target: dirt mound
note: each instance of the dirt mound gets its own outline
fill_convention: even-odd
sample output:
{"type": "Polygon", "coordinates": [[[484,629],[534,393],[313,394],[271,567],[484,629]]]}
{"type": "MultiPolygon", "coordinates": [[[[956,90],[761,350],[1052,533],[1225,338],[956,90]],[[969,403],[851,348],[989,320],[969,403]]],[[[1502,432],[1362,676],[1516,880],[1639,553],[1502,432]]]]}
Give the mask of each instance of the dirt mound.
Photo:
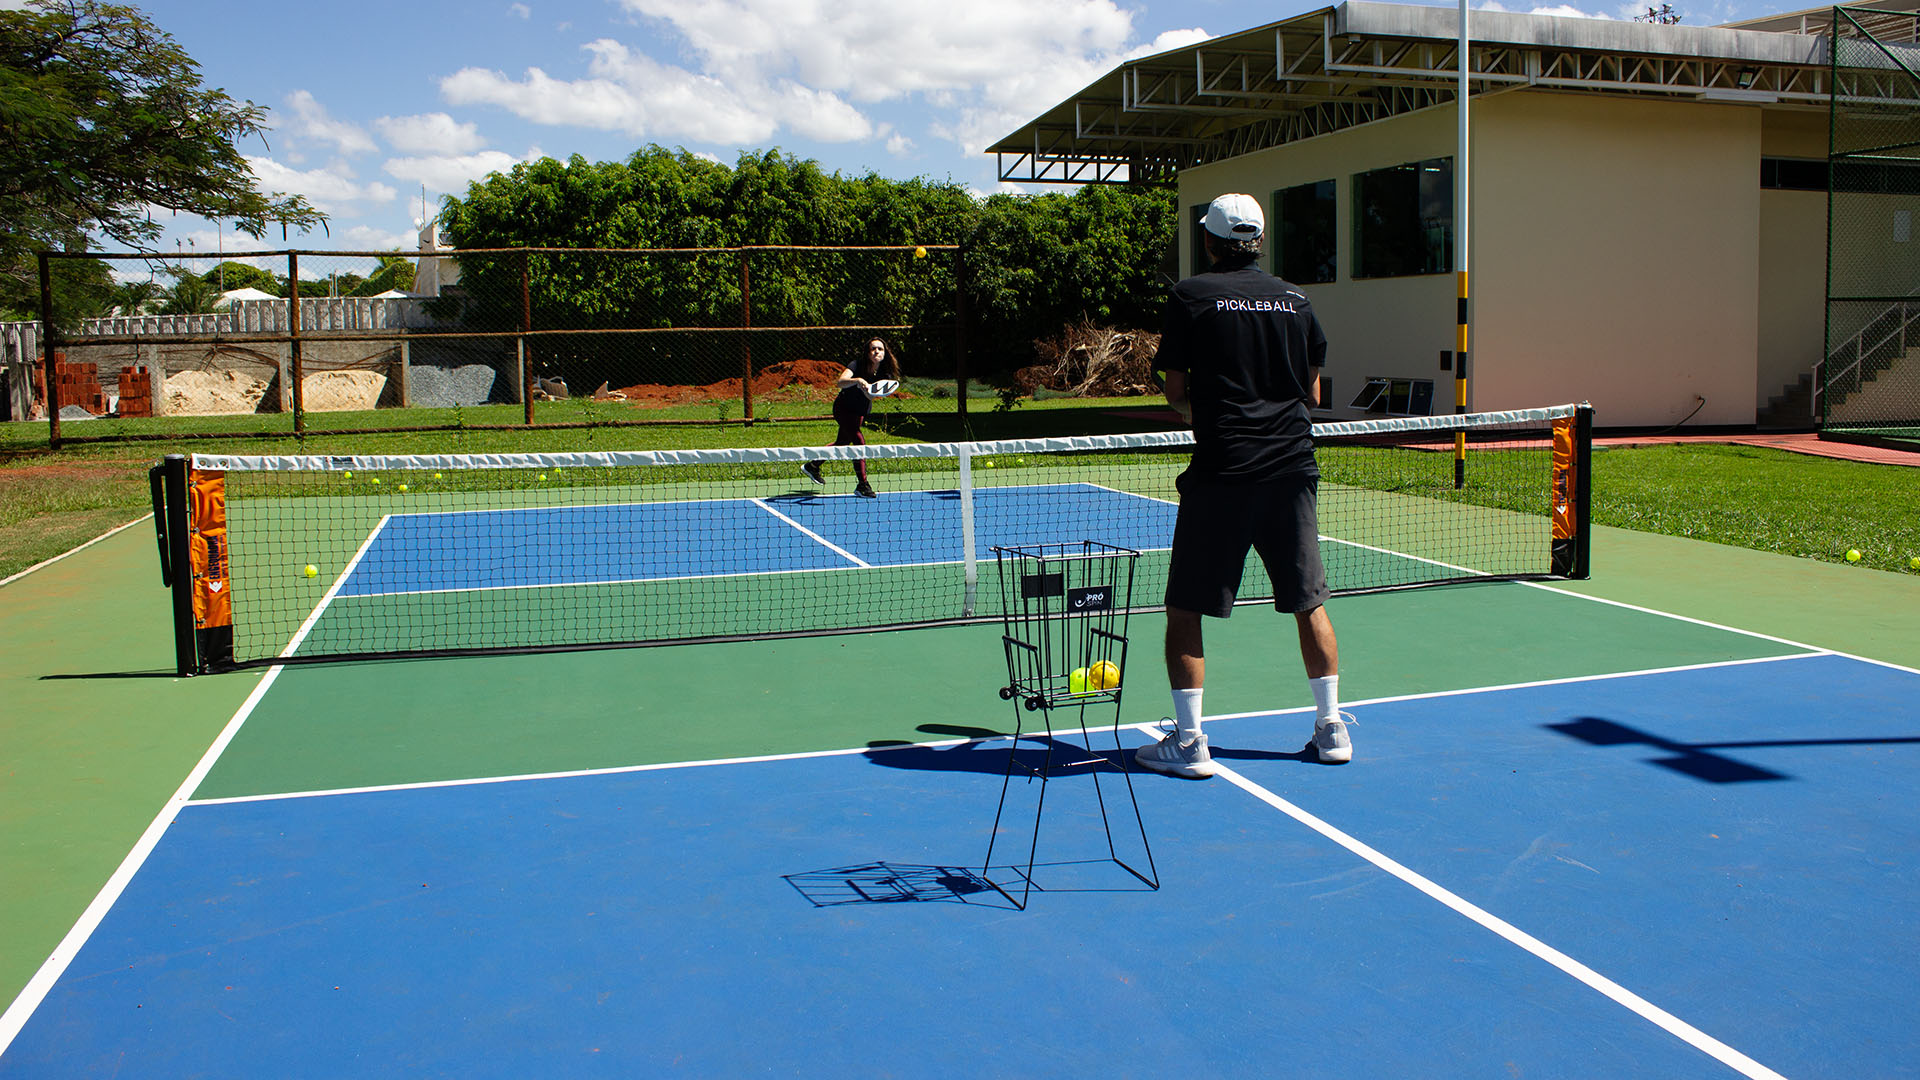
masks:
{"type": "MultiPolygon", "coordinates": [[[[811,359],[802,359],[768,366],[753,377],[751,390],[754,400],[829,401],[837,393],[835,385],[846,366],[835,362],[811,359]]],[[[742,379],[732,378],[701,386],[642,384],[620,388],[613,392],[623,396],[629,404],[639,407],[659,407],[710,401],[739,401],[742,397],[742,379]]]]}

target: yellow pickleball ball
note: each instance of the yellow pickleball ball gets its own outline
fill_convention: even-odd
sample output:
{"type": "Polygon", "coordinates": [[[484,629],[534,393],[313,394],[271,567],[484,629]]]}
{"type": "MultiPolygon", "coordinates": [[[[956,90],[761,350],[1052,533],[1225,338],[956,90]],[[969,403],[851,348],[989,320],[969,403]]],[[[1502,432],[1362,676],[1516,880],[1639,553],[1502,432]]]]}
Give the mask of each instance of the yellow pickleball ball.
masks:
{"type": "Polygon", "coordinates": [[[403,482],[397,485],[397,491],[404,492],[408,491],[408,485],[403,482]]]}
{"type": "Polygon", "coordinates": [[[1920,556],[1913,556],[1908,559],[1908,564],[1911,569],[1920,570],[1920,556]]]}
{"type": "Polygon", "coordinates": [[[312,578],[318,576],[318,570],[316,566],[312,564],[307,564],[304,568],[303,572],[305,577],[312,578]]]}
{"type": "Polygon", "coordinates": [[[1849,549],[1845,554],[1846,560],[1851,563],[1860,561],[1862,554],[1858,549],[1849,549]]]}
{"type": "Polygon", "coordinates": [[[1071,693],[1078,694],[1088,692],[1088,670],[1082,667],[1073,669],[1069,677],[1069,688],[1071,693]]]}
{"type": "Polygon", "coordinates": [[[1120,683],[1120,668],[1112,662],[1103,660],[1092,665],[1088,670],[1087,680],[1090,689],[1099,690],[1117,687],[1120,683]]]}
{"type": "Polygon", "coordinates": [[[442,474],[438,472],[435,472],[432,478],[435,480],[439,480],[442,478],[442,474]]]}
{"type": "Polygon", "coordinates": [[[343,478],[349,480],[353,479],[353,475],[352,471],[348,470],[343,472],[343,478]]]}
{"type": "Polygon", "coordinates": [[[927,249],[923,246],[917,246],[914,251],[914,257],[917,259],[923,259],[927,257],[927,249]]]}
{"type": "Polygon", "coordinates": [[[370,483],[374,485],[378,485],[382,482],[378,476],[370,478],[370,483]]]}

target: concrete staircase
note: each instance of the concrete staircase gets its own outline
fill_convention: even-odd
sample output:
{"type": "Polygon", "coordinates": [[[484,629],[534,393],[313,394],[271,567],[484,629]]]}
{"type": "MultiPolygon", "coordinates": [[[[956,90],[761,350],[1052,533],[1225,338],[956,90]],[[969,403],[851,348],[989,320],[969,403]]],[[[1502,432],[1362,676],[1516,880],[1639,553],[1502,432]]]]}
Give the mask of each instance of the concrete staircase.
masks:
{"type": "Polygon", "coordinates": [[[1803,373],[1795,383],[1787,385],[1756,413],[1756,429],[1760,431],[1810,431],[1816,427],[1813,405],[1814,379],[1812,373],[1803,373]]]}

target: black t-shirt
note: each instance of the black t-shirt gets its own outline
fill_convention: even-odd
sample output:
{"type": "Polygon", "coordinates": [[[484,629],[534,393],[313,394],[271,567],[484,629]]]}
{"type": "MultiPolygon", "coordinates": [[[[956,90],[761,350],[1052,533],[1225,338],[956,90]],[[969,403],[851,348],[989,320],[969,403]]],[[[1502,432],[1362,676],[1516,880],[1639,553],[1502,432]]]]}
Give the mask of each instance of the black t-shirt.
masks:
{"type": "MultiPolygon", "coordinates": [[[[844,388],[837,395],[834,405],[834,412],[870,412],[871,400],[867,389],[856,385],[844,388]]],[[[881,363],[868,355],[863,355],[847,366],[854,376],[866,380],[870,384],[879,378],[881,363]]]]}
{"type": "Polygon", "coordinates": [[[1166,305],[1162,338],[1154,365],[1157,370],[1186,372],[1196,443],[1190,471],[1197,476],[1237,481],[1318,474],[1312,447],[1308,396],[1325,358],[1327,343],[1308,299],[1297,288],[1248,262],[1229,262],[1176,284],[1166,305]]]}

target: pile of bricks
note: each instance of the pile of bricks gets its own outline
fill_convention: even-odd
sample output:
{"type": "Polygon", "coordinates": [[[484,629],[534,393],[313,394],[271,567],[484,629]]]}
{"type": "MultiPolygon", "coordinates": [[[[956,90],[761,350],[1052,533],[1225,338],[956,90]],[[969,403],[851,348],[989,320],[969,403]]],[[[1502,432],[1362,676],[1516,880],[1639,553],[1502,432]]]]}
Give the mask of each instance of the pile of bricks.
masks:
{"type": "MultiPolygon", "coordinates": [[[[97,363],[67,363],[62,352],[54,352],[53,359],[60,407],[79,405],[95,416],[106,415],[108,408],[105,394],[98,380],[97,363]]],[[[44,367],[36,366],[34,370],[35,386],[40,400],[46,401],[44,367]]]]}
{"type": "Polygon", "coordinates": [[[153,393],[152,378],[149,370],[143,367],[123,367],[120,372],[118,385],[119,391],[118,415],[122,417],[149,417],[153,415],[153,393]]]}

